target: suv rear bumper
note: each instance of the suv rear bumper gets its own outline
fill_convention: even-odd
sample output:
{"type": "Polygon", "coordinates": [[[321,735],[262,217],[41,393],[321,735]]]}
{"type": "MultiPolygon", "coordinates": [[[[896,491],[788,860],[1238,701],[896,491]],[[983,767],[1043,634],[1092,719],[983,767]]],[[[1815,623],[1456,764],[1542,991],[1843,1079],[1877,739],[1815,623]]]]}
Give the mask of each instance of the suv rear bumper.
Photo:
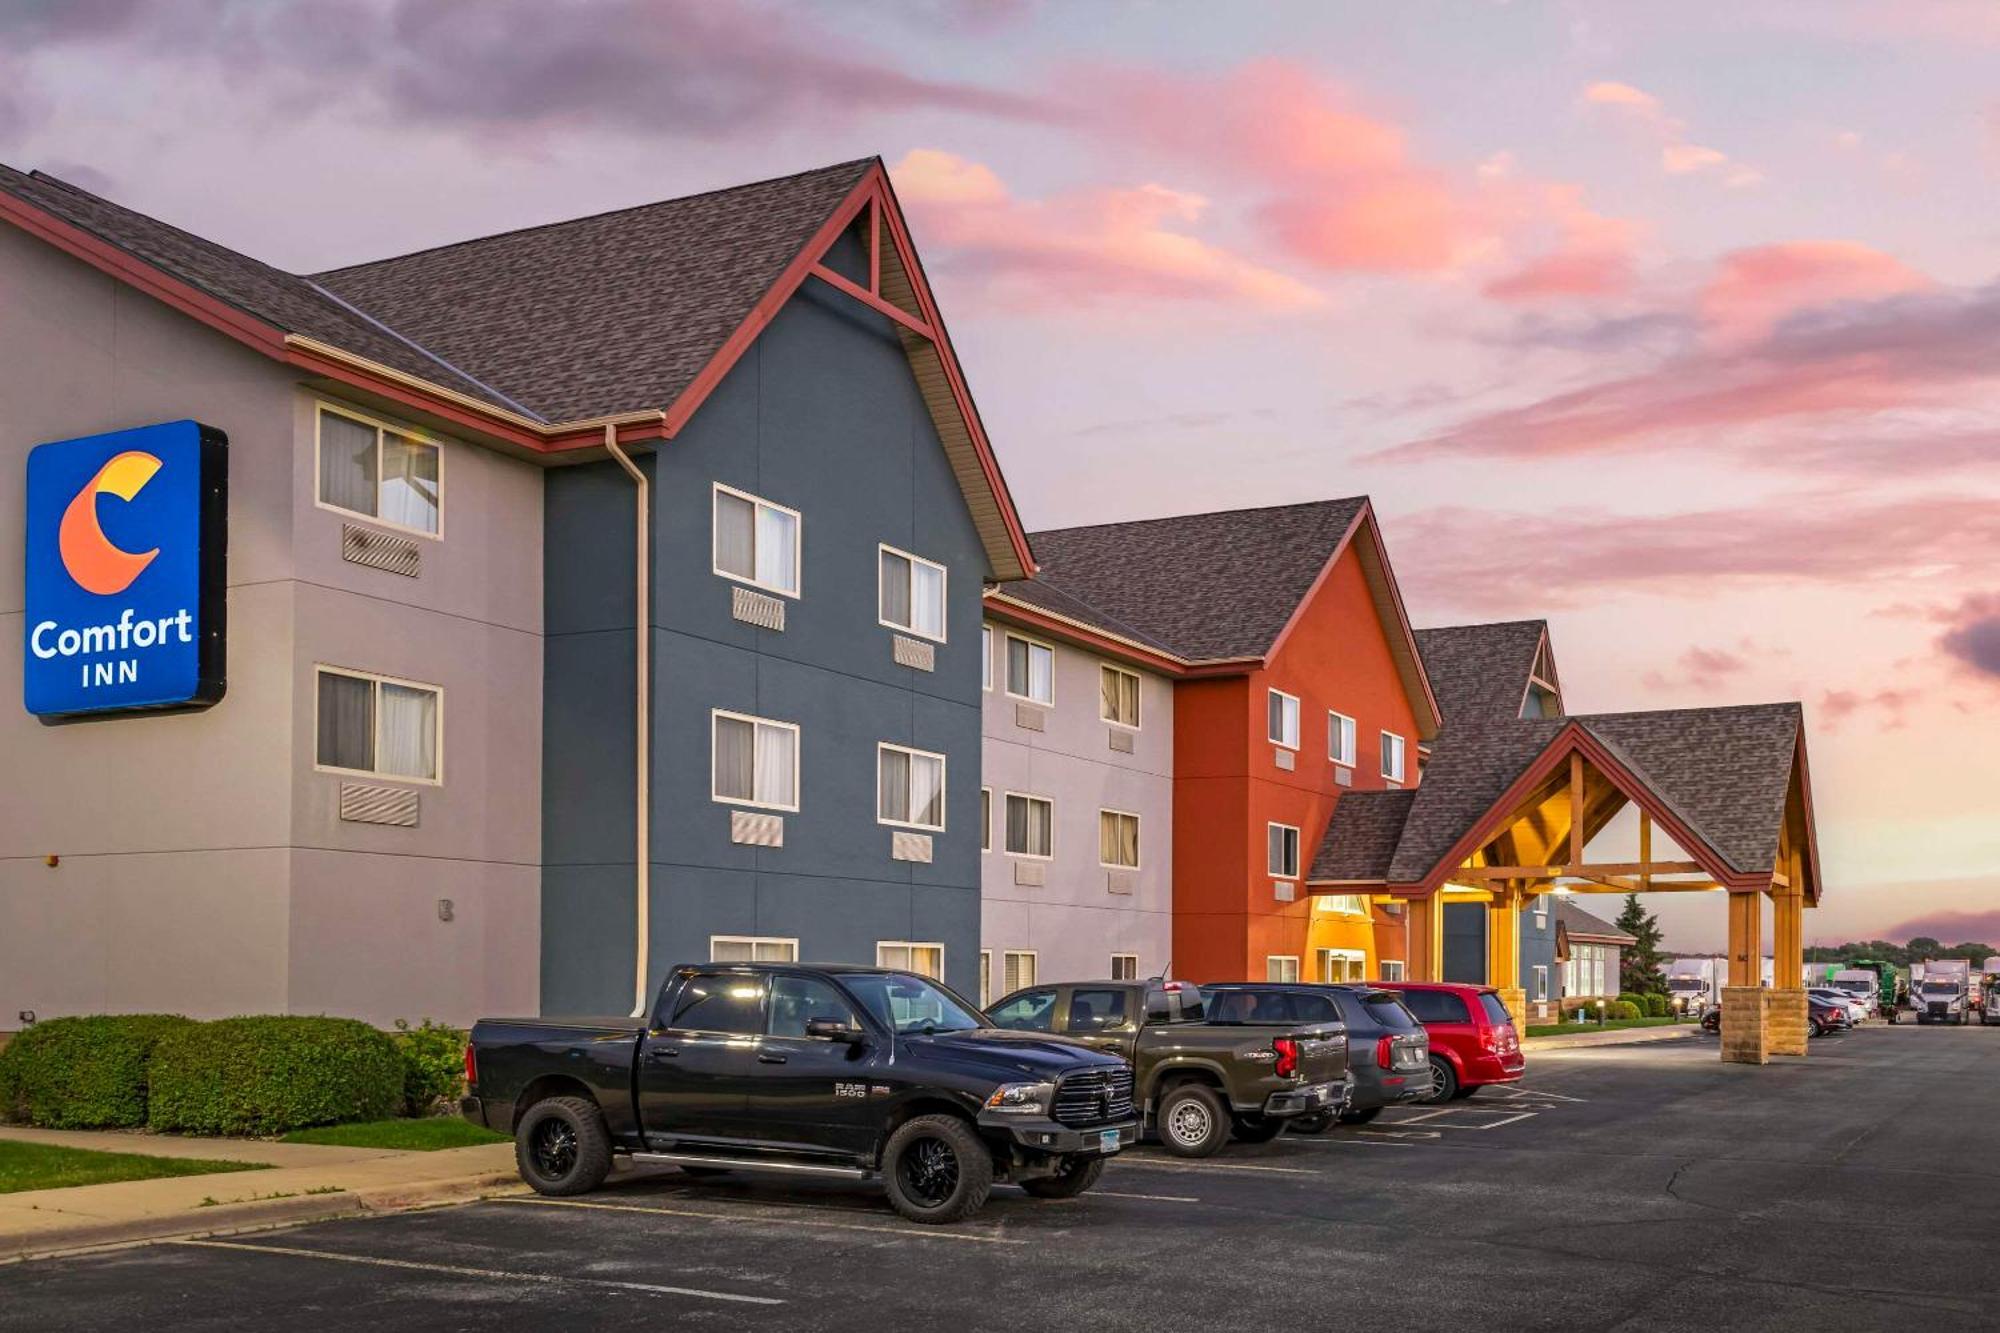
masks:
{"type": "Polygon", "coordinates": [[[1345,1108],[1349,1094],[1349,1085],[1344,1082],[1329,1082],[1286,1089],[1271,1093],[1263,1104],[1261,1114],[1268,1118],[1288,1118],[1315,1112],[1336,1112],[1345,1108]]]}
{"type": "Polygon", "coordinates": [[[1083,1128],[1071,1127],[1049,1118],[1021,1116],[983,1111],[977,1118],[982,1131],[1002,1133],[1014,1147],[1034,1152],[1063,1155],[1104,1153],[1103,1136],[1110,1131],[1118,1131],[1118,1146],[1107,1151],[1117,1151],[1137,1144],[1141,1124],[1136,1116],[1125,1120],[1083,1128]]]}

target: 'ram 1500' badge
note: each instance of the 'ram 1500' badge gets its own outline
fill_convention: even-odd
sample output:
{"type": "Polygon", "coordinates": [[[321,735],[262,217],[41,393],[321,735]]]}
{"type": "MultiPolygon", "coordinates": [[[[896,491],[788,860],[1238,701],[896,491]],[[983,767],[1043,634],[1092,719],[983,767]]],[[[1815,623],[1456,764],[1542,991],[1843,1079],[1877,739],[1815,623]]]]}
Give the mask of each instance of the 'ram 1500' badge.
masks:
{"type": "Polygon", "coordinates": [[[867,1087],[864,1083],[842,1082],[837,1082],[833,1085],[835,1098],[865,1098],[867,1094],[867,1087]]]}

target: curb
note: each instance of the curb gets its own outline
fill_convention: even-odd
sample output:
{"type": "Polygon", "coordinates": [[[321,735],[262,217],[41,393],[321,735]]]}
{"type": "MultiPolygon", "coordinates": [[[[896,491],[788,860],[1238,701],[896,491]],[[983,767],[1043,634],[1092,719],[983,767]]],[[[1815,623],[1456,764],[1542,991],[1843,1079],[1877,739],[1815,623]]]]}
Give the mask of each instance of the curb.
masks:
{"type": "Polygon", "coordinates": [[[378,1186],[321,1195],[249,1201],[145,1218],[81,1223],[23,1234],[0,1235],[0,1265],[149,1242],[224,1236],[336,1219],[406,1211],[525,1191],[516,1171],[510,1170],[420,1183],[378,1186]]]}
{"type": "Polygon", "coordinates": [[[1692,1038],[1700,1031],[1698,1025],[1685,1024],[1665,1027],[1612,1030],[1601,1033],[1585,1033],[1523,1038],[1522,1045],[1524,1052],[1561,1050],[1643,1043],[1692,1038]]]}

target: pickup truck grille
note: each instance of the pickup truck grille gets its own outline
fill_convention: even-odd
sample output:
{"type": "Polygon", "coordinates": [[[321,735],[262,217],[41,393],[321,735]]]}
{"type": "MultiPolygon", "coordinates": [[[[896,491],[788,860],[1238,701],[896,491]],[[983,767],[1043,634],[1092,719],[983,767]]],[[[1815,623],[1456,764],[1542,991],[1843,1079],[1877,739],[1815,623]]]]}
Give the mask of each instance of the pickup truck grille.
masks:
{"type": "Polygon", "coordinates": [[[1121,1066],[1115,1069],[1091,1070],[1066,1075],[1058,1083],[1052,1114],[1055,1120],[1065,1125],[1080,1126],[1114,1122],[1130,1118],[1133,1114],[1133,1074],[1130,1068],[1121,1066]]]}

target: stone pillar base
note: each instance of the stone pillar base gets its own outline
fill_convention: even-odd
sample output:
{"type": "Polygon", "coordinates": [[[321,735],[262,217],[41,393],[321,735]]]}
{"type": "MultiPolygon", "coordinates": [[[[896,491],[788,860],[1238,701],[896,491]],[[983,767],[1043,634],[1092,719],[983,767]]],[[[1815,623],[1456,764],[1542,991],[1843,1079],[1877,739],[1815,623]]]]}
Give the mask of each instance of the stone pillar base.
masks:
{"type": "Polygon", "coordinates": [[[1503,987],[1495,989],[1513,1021],[1518,1035],[1525,1037],[1527,1022],[1527,1002],[1525,989],[1517,987],[1510,988],[1503,987]]]}
{"type": "Polygon", "coordinates": [[[1766,1064],[1773,1055],[1804,1055],[1806,1051],[1806,1004],[1804,990],[1777,990],[1760,987],[1725,987],[1722,992],[1721,1037],[1721,1059],[1726,1062],[1766,1064]]]}

